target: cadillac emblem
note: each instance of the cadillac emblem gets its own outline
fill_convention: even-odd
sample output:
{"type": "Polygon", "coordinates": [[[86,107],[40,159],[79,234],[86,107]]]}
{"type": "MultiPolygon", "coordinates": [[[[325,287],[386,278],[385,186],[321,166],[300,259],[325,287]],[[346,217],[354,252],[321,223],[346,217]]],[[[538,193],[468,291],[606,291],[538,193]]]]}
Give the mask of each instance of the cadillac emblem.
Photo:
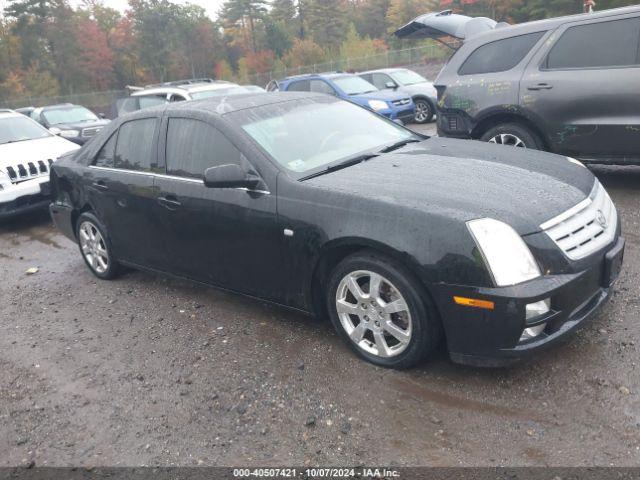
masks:
{"type": "Polygon", "coordinates": [[[607,220],[605,216],[601,210],[598,210],[596,213],[596,220],[598,223],[603,229],[607,227],[607,220]]]}

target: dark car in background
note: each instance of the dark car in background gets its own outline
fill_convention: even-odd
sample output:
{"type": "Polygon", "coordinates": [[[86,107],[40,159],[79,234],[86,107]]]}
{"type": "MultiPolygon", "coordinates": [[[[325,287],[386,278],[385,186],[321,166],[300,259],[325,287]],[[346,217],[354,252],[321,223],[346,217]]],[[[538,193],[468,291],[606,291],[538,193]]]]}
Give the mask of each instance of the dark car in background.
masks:
{"type": "Polygon", "coordinates": [[[332,72],[320,74],[307,74],[290,77],[277,81],[271,81],[266,90],[297,91],[325,93],[351,102],[373,111],[392,120],[396,120],[405,123],[411,122],[415,114],[415,106],[410,96],[402,92],[382,91],[372,84],[357,75],[339,72],[332,72]]]}
{"type": "Polygon", "coordinates": [[[415,114],[414,121],[420,124],[427,123],[432,121],[436,111],[437,97],[437,92],[433,84],[415,71],[404,68],[385,68],[387,69],[372,70],[359,73],[358,75],[372,84],[381,90],[390,90],[395,91],[409,95],[413,100],[415,107],[415,114]]]}
{"type": "Polygon", "coordinates": [[[486,18],[470,18],[447,11],[418,17],[397,31],[396,35],[403,38],[456,38],[462,44],[445,66],[435,81],[438,92],[438,131],[441,136],[478,139],[495,143],[545,150],[579,158],[586,161],[640,165],[640,6],[629,7],[538,21],[512,26],[495,22],[486,18]]]}
{"type": "Polygon", "coordinates": [[[68,103],[35,108],[28,115],[53,133],[80,145],[84,144],[99,132],[99,131],[111,121],[99,117],[87,108],[80,105],[76,105],[68,103]]]}
{"type": "Polygon", "coordinates": [[[581,163],[546,153],[459,140],[424,137],[354,104],[325,94],[277,92],[239,95],[177,103],[133,113],[115,121],[75,155],[68,155],[53,164],[51,214],[58,228],[77,244],[88,267],[100,279],[114,278],[120,264],[168,273],[330,318],[341,337],[362,357],[383,367],[409,367],[426,357],[444,337],[452,359],[459,362],[493,365],[514,360],[558,342],[580,326],[607,300],[621,267],[624,245],[616,208],[599,181],[581,163]]]}

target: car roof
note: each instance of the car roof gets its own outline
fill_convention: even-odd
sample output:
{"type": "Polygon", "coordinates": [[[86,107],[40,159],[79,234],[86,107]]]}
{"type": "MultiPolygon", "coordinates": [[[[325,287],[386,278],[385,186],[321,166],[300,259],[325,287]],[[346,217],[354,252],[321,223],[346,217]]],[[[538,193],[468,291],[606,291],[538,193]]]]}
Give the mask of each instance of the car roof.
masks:
{"type": "Polygon", "coordinates": [[[0,109],[0,118],[4,118],[15,117],[19,116],[20,117],[24,117],[24,115],[13,110],[9,109],[0,109]]]}
{"type": "Polygon", "coordinates": [[[358,75],[346,72],[326,72],[324,73],[315,73],[303,74],[286,77],[278,82],[278,83],[282,82],[286,82],[296,80],[310,79],[317,78],[325,78],[330,79],[339,77],[344,76],[356,76],[358,75]]]}
{"type": "Polygon", "coordinates": [[[77,105],[70,103],[62,103],[64,104],[59,104],[49,105],[37,108],[35,109],[41,111],[59,109],[74,107],[77,107],[81,105],[77,105]]]}
{"type": "Polygon", "coordinates": [[[501,23],[497,25],[495,29],[484,32],[472,38],[472,40],[483,39],[494,36],[507,37],[514,36],[546,30],[550,30],[565,24],[585,20],[592,20],[623,15],[629,13],[633,13],[640,12],[640,6],[636,5],[632,6],[598,11],[591,13],[582,13],[533,21],[512,25],[501,23]]]}
{"type": "Polygon", "coordinates": [[[204,112],[216,115],[223,115],[231,112],[281,103],[298,99],[311,98],[323,98],[327,96],[321,93],[307,92],[281,92],[259,92],[208,98],[199,100],[194,100],[186,102],[180,102],[170,103],[160,107],[166,112],[204,112]]]}
{"type": "Polygon", "coordinates": [[[130,96],[138,96],[168,93],[177,93],[182,94],[186,92],[193,92],[213,90],[232,87],[238,85],[231,82],[225,82],[221,81],[216,83],[208,82],[194,83],[176,86],[177,85],[158,85],[133,92],[130,96]]]}
{"type": "Polygon", "coordinates": [[[400,67],[396,67],[398,68],[387,68],[377,69],[360,72],[359,71],[358,75],[364,74],[377,73],[390,73],[405,70],[409,70],[411,69],[400,67]]]}

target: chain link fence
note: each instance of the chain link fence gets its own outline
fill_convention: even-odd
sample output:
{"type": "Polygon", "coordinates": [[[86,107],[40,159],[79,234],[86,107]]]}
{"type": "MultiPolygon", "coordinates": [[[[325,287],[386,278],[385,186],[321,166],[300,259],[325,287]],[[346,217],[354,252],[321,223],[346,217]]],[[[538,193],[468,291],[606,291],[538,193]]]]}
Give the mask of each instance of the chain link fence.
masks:
{"type": "MultiPolygon", "coordinates": [[[[309,73],[317,73],[335,71],[355,72],[374,69],[392,67],[410,67],[432,81],[446,60],[451,51],[440,45],[435,44],[418,47],[389,51],[374,55],[353,58],[337,59],[322,63],[297,67],[286,67],[282,69],[249,75],[245,78],[234,79],[241,83],[264,86],[273,79],[281,79],[288,76],[309,73]]],[[[110,107],[114,101],[128,95],[127,90],[111,90],[107,91],[63,95],[52,97],[24,97],[16,99],[6,100],[0,98],[0,107],[16,109],[17,108],[65,103],[70,103],[83,105],[95,112],[110,115],[110,107]]]]}
{"type": "Polygon", "coordinates": [[[110,106],[116,99],[124,97],[128,94],[126,90],[112,90],[108,91],[94,92],[63,95],[59,96],[35,97],[28,96],[17,99],[7,100],[0,99],[0,106],[13,109],[33,106],[37,107],[45,105],[51,105],[63,103],[71,103],[85,106],[97,113],[102,113],[108,116],[110,106]]]}
{"type": "Polygon", "coordinates": [[[355,72],[382,68],[397,67],[413,67],[428,78],[433,79],[452,51],[446,47],[434,44],[424,46],[397,50],[392,50],[373,55],[354,58],[337,59],[322,63],[297,67],[284,67],[283,69],[249,75],[240,81],[247,83],[264,86],[272,80],[277,80],[294,75],[339,71],[355,72]]]}

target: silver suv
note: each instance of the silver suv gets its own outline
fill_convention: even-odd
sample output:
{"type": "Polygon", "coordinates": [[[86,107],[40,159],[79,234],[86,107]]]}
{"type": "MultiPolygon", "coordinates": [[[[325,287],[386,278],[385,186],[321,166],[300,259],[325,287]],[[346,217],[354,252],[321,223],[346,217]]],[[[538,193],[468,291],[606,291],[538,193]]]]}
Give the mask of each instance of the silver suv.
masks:
{"type": "Polygon", "coordinates": [[[167,103],[205,98],[214,96],[217,90],[238,86],[237,84],[231,82],[206,78],[198,78],[196,79],[188,79],[149,85],[142,87],[129,86],[128,89],[132,92],[129,97],[118,99],[112,107],[112,116],[115,117],[139,110],[167,103]]]}

